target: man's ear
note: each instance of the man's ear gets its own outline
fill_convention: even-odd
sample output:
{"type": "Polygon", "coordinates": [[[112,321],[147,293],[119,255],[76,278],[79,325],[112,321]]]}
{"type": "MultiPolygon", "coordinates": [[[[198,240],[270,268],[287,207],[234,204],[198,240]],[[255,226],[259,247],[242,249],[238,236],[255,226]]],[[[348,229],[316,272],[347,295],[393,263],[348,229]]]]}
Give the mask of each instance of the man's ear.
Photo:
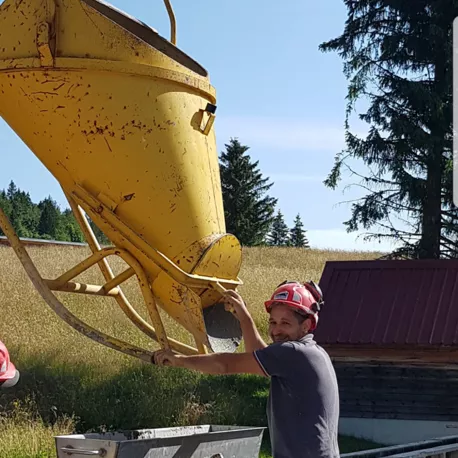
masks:
{"type": "Polygon", "coordinates": [[[312,319],[310,318],[308,318],[303,321],[302,325],[304,332],[308,332],[312,327],[312,319]]]}

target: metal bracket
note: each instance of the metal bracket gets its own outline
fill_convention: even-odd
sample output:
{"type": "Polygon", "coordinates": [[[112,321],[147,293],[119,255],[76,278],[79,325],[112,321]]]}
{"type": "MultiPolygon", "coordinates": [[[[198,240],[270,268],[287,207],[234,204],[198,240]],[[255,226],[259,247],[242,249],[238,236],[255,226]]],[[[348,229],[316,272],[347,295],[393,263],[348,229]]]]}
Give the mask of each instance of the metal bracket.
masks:
{"type": "Polygon", "coordinates": [[[38,25],[37,34],[37,45],[40,58],[41,65],[44,67],[54,67],[54,57],[51,51],[50,44],[50,26],[47,22],[43,22],[38,25]]]}
{"type": "Polygon", "coordinates": [[[200,109],[199,111],[202,115],[201,123],[199,127],[200,131],[205,135],[208,135],[214,123],[215,119],[216,106],[212,104],[208,103],[205,109],[206,110],[200,109]]]}
{"type": "Polygon", "coordinates": [[[46,16],[44,21],[38,24],[36,39],[41,65],[44,67],[54,67],[55,37],[56,4],[53,0],[46,0],[46,16]]]}
{"type": "Polygon", "coordinates": [[[115,212],[117,207],[118,207],[118,203],[116,202],[108,196],[100,192],[97,196],[97,197],[100,201],[101,202],[113,212],[115,212]]]}

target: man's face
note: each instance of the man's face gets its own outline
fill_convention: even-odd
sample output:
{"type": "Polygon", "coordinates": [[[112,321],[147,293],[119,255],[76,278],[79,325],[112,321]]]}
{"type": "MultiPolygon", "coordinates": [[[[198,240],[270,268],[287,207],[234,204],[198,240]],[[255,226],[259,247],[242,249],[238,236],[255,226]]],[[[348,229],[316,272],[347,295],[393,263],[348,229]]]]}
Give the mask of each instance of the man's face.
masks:
{"type": "Polygon", "coordinates": [[[310,319],[301,320],[300,316],[288,306],[283,304],[274,304],[271,310],[269,322],[269,334],[273,342],[281,342],[298,340],[306,335],[311,327],[311,323],[310,319]]]}

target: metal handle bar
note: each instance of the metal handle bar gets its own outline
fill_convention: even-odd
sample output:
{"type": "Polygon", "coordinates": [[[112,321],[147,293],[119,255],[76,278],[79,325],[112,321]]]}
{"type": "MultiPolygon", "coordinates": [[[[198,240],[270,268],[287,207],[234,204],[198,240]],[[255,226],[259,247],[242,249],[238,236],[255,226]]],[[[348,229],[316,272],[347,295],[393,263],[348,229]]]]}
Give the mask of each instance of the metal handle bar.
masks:
{"type": "Polygon", "coordinates": [[[171,28],[171,37],[170,42],[175,45],[176,45],[176,21],[172,6],[170,2],[170,0],[164,0],[164,3],[166,7],[169,16],[171,28]]]}
{"type": "Polygon", "coordinates": [[[66,446],[68,447],[61,447],[61,451],[67,454],[71,455],[75,455],[96,456],[100,456],[102,457],[106,455],[106,450],[102,448],[103,449],[95,450],[91,450],[75,449],[70,446],[66,446]]]}

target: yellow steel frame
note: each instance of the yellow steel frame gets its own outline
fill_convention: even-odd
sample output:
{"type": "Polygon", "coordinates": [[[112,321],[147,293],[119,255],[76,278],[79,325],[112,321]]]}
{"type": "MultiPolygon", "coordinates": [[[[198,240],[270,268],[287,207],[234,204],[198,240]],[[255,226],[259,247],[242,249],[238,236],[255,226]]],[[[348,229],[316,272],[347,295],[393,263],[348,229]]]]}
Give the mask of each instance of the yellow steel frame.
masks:
{"type": "MultiPolygon", "coordinates": [[[[90,217],[95,217],[102,218],[102,224],[112,232],[120,234],[131,242],[134,246],[134,257],[144,259],[148,262],[152,262],[176,281],[188,287],[200,288],[204,289],[210,287],[222,292],[228,289],[234,289],[242,284],[241,279],[233,280],[190,274],[186,272],[178,266],[160,251],[155,249],[147,243],[136,233],[118,218],[118,216],[99,200],[93,196],[80,186],[75,185],[74,190],[68,197],[70,202],[72,200],[75,202],[87,212],[90,217]]],[[[99,228],[105,232],[103,227],[99,228]]]]}
{"type": "MultiPolygon", "coordinates": [[[[48,305],[65,321],[72,327],[88,337],[106,346],[151,363],[152,353],[134,346],[98,331],[85,323],[75,316],[58,300],[52,291],[113,297],[127,317],[133,322],[138,329],[159,343],[163,349],[172,349],[183,354],[194,354],[205,353],[210,345],[202,329],[193,332],[196,348],[177,341],[167,336],[158,310],[157,302],[153,293],[151,271],[161,271],[185,288],[186,293],[192,288],[198,290],[214,289],[222,294],[228,289],[233,289],[242,284],[240,279],[233,280],[204,276],[186,272],[166,256],[148,243],[138,234],[127,225],[106,205],[80,185],[66,183],[65,193],[74,215],[85,236],[93,254],[55,279],[43,279],[4,212],[0,207],[0,227],[5,234],[33,284],[48,305]],[[133,276],[137,278],[152,325],[146,322],[136,311],[129,302],[119,286],[133,276]],[[83,284],[73,280],[97,263],[106,282],[102,285],[83,284]],[[112,234],[110,238],[115,247],[101,248],[88,222],[88,215],[104,233],[112,234]],[[110,256],[118,256],[126,262],[128,267],[125,271],[115,276],[106,259],[110,256]]],[[[85,68],[89,65],[87,61],[75,58],[54,58],[49,26],[53,23],[55,12],[55,3],[51,0],[47,0],[47,20],[39,26],[37,42],[41,65],[46,66],[58,65],[63,68],[85,68]]],[[[131,71],[134,66],[138,74],[146,74],[172,80],[184,84],[192,84],[194,88],[214,100],[214,91],[207,81],[180,74],[171,70],[134,64],[127,68],[124,63],[103,61],[106,70],[131,71]]],[[[0,61],[0,71],[11,66],[23,68],[40,66],[35,58],[0,61]]],[[[171,43],[176,45],[176,22],[170,0],[164,0],[170,20],[171,30],[171,43]]],[[[207,125],[200,128],[207,134],[215,118],[210,116],[207,125]]]]}
{"type": "MultiPolygon", "coordinates": [[[[103,333],[93,328],[82,321],[68,310],[56,297],[49,286],[48,281],[42,278],[7,217],[0,207],[0,226],[10,242],[12,247],[17,255],[34,286],[46,302],[62,320],[68,323],[71,327],[90,338],[108,347],[137,358],[146,362],[151,362],[152,353],[117,339],[109,335],[103,333]]],[[[64,289],[69,285],[64,285],[64,289]]]]}
{"type": "MultiPolygon", "coordinates": [[[[81,206],[77,204],[78,197],[74,198],[66,194],[74,215],[82,230],[93,254],[55,279],[43,279],[4,212],[0,207],[0,227],[5,234],[33,284],[42,297],[55,313],[73,328],[91,339],[108,347],[147,362],[151,362],[152,353],[94,329],[74,315],[58,300],[53,291],[102,296],[114,297],[125,314],[141,331],[159,343],[163,349],[172,349],[180,353],[190,355],[208,352],[205,346],[196,339],[196,349],[167,336],[151,289],[148,275],[136,258],[125,249],[113,247],[101,248],[81,206]],[[136,311],[129,302],[119,286],[134,275],[136,276],[153,326],[146,322],[136,311]],[[105,285],[93,285],[71,281],[97,263],[106,281],[105,285]],[[115,277],[106,258],[110,256],[119,256],[129,267],[115,277]]],[[[227,289],[220,282],[239,283],[187,274],[162,254],[153,250],[158,265],[169,273],[174,278],[190,286],[205,287],[211,286],[222,293],[227,289]]],[[[116,231],[124,224],[113,215],[116,231]]]]}

